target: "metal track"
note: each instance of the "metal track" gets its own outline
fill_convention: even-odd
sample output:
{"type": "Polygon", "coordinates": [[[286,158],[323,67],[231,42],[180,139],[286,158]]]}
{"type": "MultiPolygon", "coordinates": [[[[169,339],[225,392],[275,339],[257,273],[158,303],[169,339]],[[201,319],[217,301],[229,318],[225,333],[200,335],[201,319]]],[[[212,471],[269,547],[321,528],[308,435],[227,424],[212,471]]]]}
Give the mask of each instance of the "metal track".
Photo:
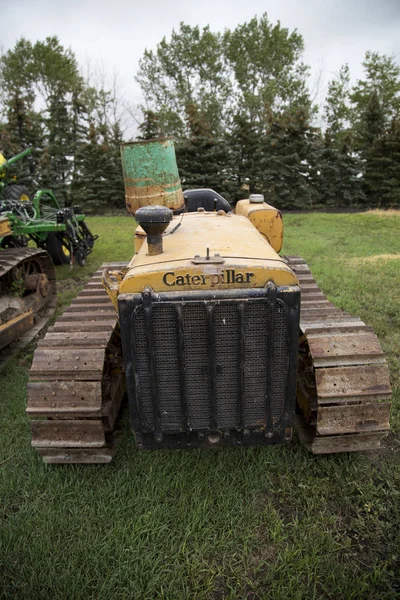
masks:
{"type": "Polygon", "coordinates": [[[45,325],[50,317],[54,312],[57,300],[56,293],[56,278],[54,266],[50,257],[45,251],[37,248],[13,248],[0,250],[0,293],[2,297],[9,296],[13,286],[16,282],[16,275],[22,273],[32,278],[29,272],[33,273],[31,293],[20,298],[25,303],[21,314],[0,325],[0,366],[14,354],[35,337],[45,325]]]}
{"type": "Polygon", "coordinates": [[[336,308],[323,294],[317,285],[305,261],[299,257],[287,257],[287,262],[298,277],[302,294],[300,324],[301,329],[297,397],[304,416],[297,419],[297,427],[300,439],[314,455],[348,451],[359,451],[379,448],[381,439],[390,428],[389,422],[391,392],[388,367],[377,337],[360,319],[336,308]]]}
{"type": "Polygon", "coordinates": [[[110,263],[101,267],[62,315],[39,343],[33,359],[28,386],[27,414],[31,417],[32,446],[36,449],[46,463],[106,463],[111,461],[115,451],[114,426],[125,390],[119,330],[116,312],[101,283],[101,274],[103,268],[118,269],[126,265],[119,263],[110,263]]]}
{"type": "MultiPolygon", "coordinates": [[[[31,418],[32,445],[47,463],[105,463],[111,461],[115,451],[114,426],[125,389],[118,322],[115,310],[101,283],[101,273],[104,268],[119,270],[123,265],[119,262],[102,266],[46,335],[38,344],[30,372],[27,413],[31,418]]],[[[381,439],[389,429],[390,397],[389,373],[385,358],[375,334],[360,319],[338,309],[322,294],[304,260],[298,257],[290,257],[286,260],[298,277],[302,292],[300,352],[299,357],[298,400],[305,416],[298,418],[297,426],[300,439],[315,454],[365,450],[379,448],[381,439]]]]}

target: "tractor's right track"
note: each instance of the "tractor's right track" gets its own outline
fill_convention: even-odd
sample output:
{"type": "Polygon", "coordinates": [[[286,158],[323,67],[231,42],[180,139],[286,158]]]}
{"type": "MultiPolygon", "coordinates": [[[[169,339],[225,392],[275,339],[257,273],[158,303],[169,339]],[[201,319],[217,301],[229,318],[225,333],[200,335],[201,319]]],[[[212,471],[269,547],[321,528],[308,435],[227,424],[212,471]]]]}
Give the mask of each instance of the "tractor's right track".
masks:
{"type": "MultiPolygon", "coordinates": [[[[33,446],[46,463],[109,463],[114,456],[116,443],[115,424],[125,389],[119,329],[116,311],[101,283],[102,270],[98,270],[63,314],[47,332],[44,338],[38,342],[30,372],[28,391],[27,413],[31,418],[30,424],[33,446]]],[[[116,270],[125,265],[116,262],[102,266],[116,270]]]]}
{"type": "Polygon", "coordinates": [[[389,423],[391,391],[389,380],[389,369],[378,339],[370,327],[366,326],[361,319],[337,308],[323,294],[317,285],[306,262],[301,257],[287,257],[288,264],[297,275],[301,290],[300,340],[297,396],[302,415],[297,418],[297,426],[299,437],[312,453],[319,454],[377,449],[390,427],[389,423]]]}

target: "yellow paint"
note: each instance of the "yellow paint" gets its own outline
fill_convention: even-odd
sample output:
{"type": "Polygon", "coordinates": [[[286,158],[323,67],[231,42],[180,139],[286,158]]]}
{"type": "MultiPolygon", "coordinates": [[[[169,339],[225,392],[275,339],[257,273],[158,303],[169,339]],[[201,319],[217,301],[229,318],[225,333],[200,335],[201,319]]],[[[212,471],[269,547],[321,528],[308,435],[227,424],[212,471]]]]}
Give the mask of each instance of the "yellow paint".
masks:
{"type": "MultiPolygon", "coordinates": [[[[0,151],[0,166],[7,162],[7,161],[3,154],[0,151]]],[[[4,178],[6,174],[6,171],[4,170],[3,169],[0,173],[0,178],[4,178]]]]}
{"type": "Polygon", "coordinates": [[[289,286],[298,284],[295,277],[290,268],[267,262],[262,267],[248,261],[228,261],[222,265],[195,265],[186,263],[183,265],[175,266],[169,263],[167,267],[160,266],[153,266],[147,270],[142,268],[129,272],[128,276],[123,280],[119,287],[119,293],[141,293],[147,285],[157,292],[168,292],[212,290],[246,288],[262,288],[271,280],[278,286],[289,286]]]}
{"type": "Polygon", "coordinates": [[[13,318],[0,325],[0,333],[2,333],[19,322],[24,320],[28,315],[33,317],[33,313],[32,309],[30,309],[25,312],[20,314],[13,318]]]}
{"type": "MultiPolygon", "coordinates": [[[[286,286],[297,285],[298,281],[294,273],[284,262],[261,234],[246,217],[237,215],[220,215],[214,212],[206,213],[186,213],[180,226],[173,234],[169,234],[181,220],[181,216],[174,218],[163,237],[164,253],[154,256],[148,256],[147,243],[140,234],[136,239],[142,238],[139,250],[129,264],[125,274],[118,286],[118,293],[141,293],[146,286],[150,286],[156,291],[185,291],[190,290],[250,288],[264,287],[271,280],[278,286],[286,286]],[[209,264],[205,259],[200,265],[192,262],[195,256],[205,257],[208,247],[211,260],[209,264]],[[211,261],[215,254],[219,254],[224,262],[216,264],[211,261]]],[[[115,288],[110,286],[112,294],[115,301],[115,288]]]]}
{"type": "Polygon", "coordinates": [[[277,253],[281,250],[283,242],[283,225],[282,216],[279,210],[265,203],[252,203],[248,200],[240,200],[236,206],[236,214],[239,215],[246,216],[258,231],[266,237],[269,243],[277,253]]]}
{"type": "Polygon", "coordinates": [[[111,300],[117,312],[118,312],[118,301],[119,285],[122,280],[124,271],[119,272],[115,271],[110,272],[105,268],[102,274],[102,284],[111,300]]]}
{"type": "Polygon", "coordinates": [[[7,218],[1,218],[0,221],[0,235],[1,237],[5,237],[12,234],[12,232],[9,219],[7,218]]]}
{"type": "Polygon", "coordinates": [[[281,260],[277,254],[266,241],[264,236],[260,234],[246,217],[225,213],[221,215],[215,212],[186,213],[183,218],[179,216],[174,217],[163,236],[164,254],[153,256],[147,256],[147,243],[145,242],[138,255],[134,258],[135,266],[139,264],[145,266],[173,260],[191,260],[196,254],[204,257],[208,246],[211,255],[218,253],[222,256],[228,258],[238,257],[247,259],[251,258],[281,260]],[[181,222],[180,226],[173,234],[169,233],[181,222]]]}
{"type": "Polygon", "coordinates": [[[142,245],[146,240],[146,235],[144,231],[141,226],[138,225],[135,232],[135,253],[138,253],[142,245]]]}

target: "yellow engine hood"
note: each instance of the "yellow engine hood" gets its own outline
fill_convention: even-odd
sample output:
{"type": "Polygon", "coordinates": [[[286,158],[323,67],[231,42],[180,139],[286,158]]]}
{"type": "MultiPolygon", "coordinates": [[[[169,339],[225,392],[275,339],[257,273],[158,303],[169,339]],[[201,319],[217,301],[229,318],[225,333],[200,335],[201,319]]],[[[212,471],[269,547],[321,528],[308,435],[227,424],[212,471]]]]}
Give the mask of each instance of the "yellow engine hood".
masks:
{"type": "Polygon", "coordinates": [[[133,293],[142,292],[145,286],[150,286],[156,291],[174,291],[212,289],[231,289],[237,287],[264,287],[270,279],[277,285],[296,285],[298,282],[293,272],[285,263],[246,217],[230,214],[205,213],[190,213],[174,218],[163,236],[163,253],[155,256],[148,255],[148,249],[143,230],[138,228],[137,235],[145,238],[138,252],[129,264],[127,271],[119,286],[119,293],[133,293]],[[209,249],[210,261],[204,260],[209,249]],[[173,231],[180,221],[181,225],[173,231]],[[217,253],[221,258],[214,258],[217,253]]]}

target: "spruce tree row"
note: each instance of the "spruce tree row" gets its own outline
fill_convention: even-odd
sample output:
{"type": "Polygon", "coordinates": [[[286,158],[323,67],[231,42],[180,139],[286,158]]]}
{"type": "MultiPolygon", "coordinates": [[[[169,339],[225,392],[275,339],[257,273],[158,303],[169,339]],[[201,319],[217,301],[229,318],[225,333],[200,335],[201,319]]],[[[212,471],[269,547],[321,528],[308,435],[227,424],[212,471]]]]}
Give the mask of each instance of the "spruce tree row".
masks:
{"type": "MultiPolygon", "coordinates": [[[[309,70],[302,60],[304,45],[301,35],[270,22],[266,14],[222,33],[183,24],[168,39],[164,38],[154,51],[145,50],[136,75],[146,101],[136,139],[143,140],[165,135],[174,137],[179,171],[184,188],[212,187],[233,203],[253,193],[263,193],[267,201],[282,209],[317,209],[321,207],[400,207],[400,68],[391,57],[372,52],[366,52],[363,78],[352,85],[349,68],[346,64],[329,84],[324,107],[324,127],[315,127],[317,108],[311,99],[307,83],[309,70]]],[[[33,44],[24,38],[0,58],[1,94],[0,150],[8,158],[28,146],[34,147],[33,163],[25,160],[15,165],[16,177],[33,191],[39,187],[53,189],[64,206],[80,204],[87,210],[102,211],[124,207],[124,191],[119,147],[124,135],[115,94],[103,84],[94,86],[82,76],[73,52],[64,48],[55,36],[33,44]]]]}
{"type": "Polygon", "coordinates": [[[121,123],[115,116],[115,99],[110,91],[90,86],[81,75],[75,56],[71,50],[63,48],[56,36],[33,44],[24,38],[20,39],[14,48],[2,56],[0,63],[2,94],[2,121],[0,125],[0,150],[7,159],[28,147],[34,147],[33,160],[20,160],[12,168],[19,183],[26,185],[32,194],[37,188],[52,189],[62,206],[80,205],[95,211],[124,207],[124,190],[119,146],[122,139],[121,123]]]}
{"type": "Polygon", "coordinates": [[[308,69],[302,62],[303,40],[297,31],[290,32],[278,23],[272,24],[265,14],[222,34],[184,24],[167,39],[163,39],[154,51],[145,51],[136,77],[142,88],[146,103],[141,131],[154,135],[172,135],[176,139],[178,161],[184,187],[213,186],[233,201],[253,193],[263,193],[268,201],[280,208],[309,209],[320,207],[400,207],[400,165],[399,142],[400,120],[400,69],[393,58],[374,52],[365,52],[364,77],[352,86],[349,68],[346,64],[329,84],[324,109],[325,127],[314,127],[317,108],[311,99],[307,85],[308,69]]]}

